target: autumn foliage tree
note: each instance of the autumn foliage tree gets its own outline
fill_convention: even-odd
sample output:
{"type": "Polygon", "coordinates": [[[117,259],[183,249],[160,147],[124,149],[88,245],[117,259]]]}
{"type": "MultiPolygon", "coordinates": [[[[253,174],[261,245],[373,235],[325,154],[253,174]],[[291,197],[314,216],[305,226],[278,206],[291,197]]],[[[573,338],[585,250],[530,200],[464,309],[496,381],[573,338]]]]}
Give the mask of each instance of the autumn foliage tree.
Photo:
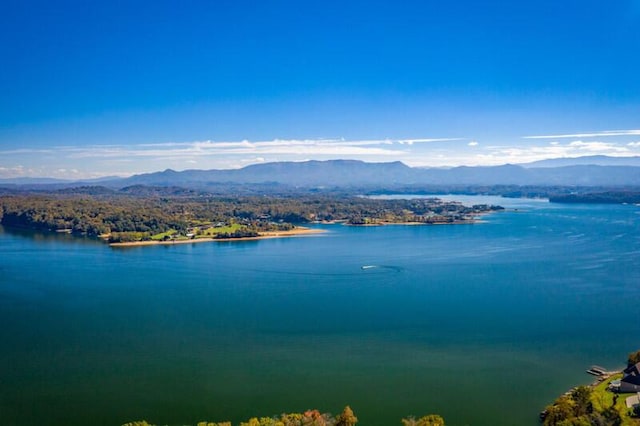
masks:
{"type": "MultiPolygon", "coordinates": [[[[353,426],[358,423],[358,419],[350,407],[346,406],[340,415],[335,416],[315,410],[308,410],[302,413],[284,413],[278,416],[270,417],[254,417],[244,422],[240,422],[239,426],[353,426]]],[[[414,417],[402,419],[403,426],[445,426],[444,419],[438,415],[431,414],[416,420],[414,417]]],[[[232,426],[232,422],[211,422],[203,421],[196,424],[199,426],[232,426]]],[[[128,422],[121,426],[156,426],[145,421],[128,422]]]]}
{"type": "Polygon", "coordinates": [[[346,406],[341,414],[337,418],[336,426],[351,426],[355,425],[358,421],[357,417],[354,414],[352,410],[349,406],[346,406]]]}
{"type": "Polygon", "coordinates": [[[403,426],[445,426],[444,420],[440,415],[430,414],[417,419],[413,417],[402,419],[403,426]]]}

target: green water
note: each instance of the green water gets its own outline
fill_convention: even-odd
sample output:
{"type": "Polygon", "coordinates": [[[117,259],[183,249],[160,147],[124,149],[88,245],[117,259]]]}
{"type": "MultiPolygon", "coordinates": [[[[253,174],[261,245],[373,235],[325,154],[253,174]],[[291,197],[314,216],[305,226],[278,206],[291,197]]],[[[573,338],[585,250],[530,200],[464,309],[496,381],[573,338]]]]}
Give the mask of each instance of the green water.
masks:
{"type": "Polygon", "coordinates": [[[497,200],[513,209],[485,217],[482,224],[446,226],[396,226],[374,227],[320,226],[329,232],[312,237],[115,249],[95,241],[0,228],[0,425],[118,425],[138,418],[169,425],[194,424],[198,421],[245,420],[250,417],[316,408],[334,413],[351,404],[362,425],[399,425],[402,416],[441,413],[450,425],[536,425],[538,411],[569,387],[591,381],[584,371],[592,363],[612,368],[623,366],[627,353],[640,347],[640,206],[566,206],[528,200],[497,200]]]}

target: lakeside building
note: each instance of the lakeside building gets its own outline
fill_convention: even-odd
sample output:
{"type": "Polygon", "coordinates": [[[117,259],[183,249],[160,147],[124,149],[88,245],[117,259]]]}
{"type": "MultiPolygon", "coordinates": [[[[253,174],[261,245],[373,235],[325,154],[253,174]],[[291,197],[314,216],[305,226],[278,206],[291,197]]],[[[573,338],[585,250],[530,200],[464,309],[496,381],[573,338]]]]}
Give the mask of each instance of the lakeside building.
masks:
{"type": "Polygon", "coordinates": [[[625,393],[631,393],[640,392],[640,362],[626,368],[623,372],[623,377],[619,381],[615,381],[611,383],[611,389],[616,392],[625,393]]]}

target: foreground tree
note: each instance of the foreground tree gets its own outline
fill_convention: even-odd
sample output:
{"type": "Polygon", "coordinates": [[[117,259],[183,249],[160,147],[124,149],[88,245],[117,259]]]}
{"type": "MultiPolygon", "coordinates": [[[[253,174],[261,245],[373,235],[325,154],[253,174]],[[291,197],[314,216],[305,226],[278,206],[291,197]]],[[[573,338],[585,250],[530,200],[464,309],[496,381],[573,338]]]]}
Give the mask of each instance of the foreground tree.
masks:
{"type": "Polygon", "coordinates": [[[637,364],[639,361],[640,363],[640,350],[638,350],[638,351],[630,353],[628,357],[628,361],[627,362],[628,366],[631,366],[637,364]]]}
{"type": "Polygon", "coordinates": [[[575,403],[574,408],[574,413],[576,417],[579,417],[593,412],[593,406],[591,400],[592,388],[588,386],[577,386],[571,393],[571,397],[575,403]]]}
{"type": "Polygon", "coordinates": [[[556,400],[554,404],[547,407],[546,410],[546,415],[543,422],[543,426],[556,426],[567,420],[574,418],[574,411],[575,403],[570,396],[562,396],[556,400]]]}
{"type": "Polygon", "coordinates": [[[337,418],[336,426],[351,426],[355,425],[358,421],[357,417],[354,414],[352,410],[349,406],[346,406],[341,414],[337,418]]]}
{"type": "Polygon", "coordinates": [[[443,418],[439,415],[429,414],[431,415],[424,416],[417,420],[413,417],[402,419],[403,426],[445,426],[445,422],[443,418]]]}

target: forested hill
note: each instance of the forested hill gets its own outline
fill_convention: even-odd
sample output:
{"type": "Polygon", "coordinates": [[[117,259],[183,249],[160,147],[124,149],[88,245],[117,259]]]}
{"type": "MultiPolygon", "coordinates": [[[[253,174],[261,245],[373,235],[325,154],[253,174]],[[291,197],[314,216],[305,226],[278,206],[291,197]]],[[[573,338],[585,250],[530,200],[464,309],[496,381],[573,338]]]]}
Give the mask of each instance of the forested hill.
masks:
{"type": "Polygon", "coordinates": [[[334,186],[347,187],[357,185],[370,185],[414,182],[415,170],[400,162],[388,163],[366,163],[361,161],[347,160],[333,160],[331,161],[280,162],[260,164],[248,166],[241,169],[223,170],[188,170],[179,172],[168,169],[162,172],[138,175],[124,180],[121,184],[130,185],[138,184],[168,186],[166,185],[196,186],[209,183],[237,183],[241,184],[276,183],[294,186],[334,186]]]}

